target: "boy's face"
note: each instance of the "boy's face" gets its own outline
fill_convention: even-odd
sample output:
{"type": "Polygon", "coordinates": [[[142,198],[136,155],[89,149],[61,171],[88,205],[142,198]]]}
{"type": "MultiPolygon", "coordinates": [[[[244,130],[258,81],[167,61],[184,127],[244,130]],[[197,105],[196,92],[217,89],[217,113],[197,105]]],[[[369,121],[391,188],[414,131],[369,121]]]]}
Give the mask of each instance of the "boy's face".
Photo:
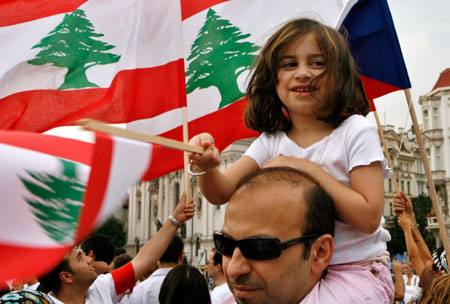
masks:
{"type": "Polygon", "coordinates": [[[86,256],[83,251],[73,248],[68,257],[69,259],[69,265],[73,271],[74,282],[79,284],[79,283],[83,284],[85,283],[90,285],[97,278],[97,274],[92,264],[93,261],[91,257],[86,256]]]}
{"type": "Polygon", "coordinates": [[[278,69],[278,82],[276,86],[277,93],[280,99],[288,110],[290,116],[304,116],[315,117],[314,111],[317,110],[321,103],[329,99],[331,90],[328,82],[327,75],[321,78],[314,87],[311,87],[311,81],[324,71],[326,66],[325,59],[319,47],[314,33],[309,33],[299,37],[281,51],[278,69]]]}

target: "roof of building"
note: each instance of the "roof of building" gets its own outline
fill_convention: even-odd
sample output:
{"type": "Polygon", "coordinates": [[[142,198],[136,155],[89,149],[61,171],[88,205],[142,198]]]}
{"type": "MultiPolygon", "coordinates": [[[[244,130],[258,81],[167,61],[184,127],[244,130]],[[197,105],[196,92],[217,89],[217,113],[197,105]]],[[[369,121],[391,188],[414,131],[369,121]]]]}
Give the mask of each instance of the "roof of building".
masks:
{"type": "Polygon", "coordinates": [[[446,87],[450,86],[450,68],[448,68],[441,72],[439,78],[434,86],[432,90],[433,91],[438,88],[442,87],[446,87]]]}

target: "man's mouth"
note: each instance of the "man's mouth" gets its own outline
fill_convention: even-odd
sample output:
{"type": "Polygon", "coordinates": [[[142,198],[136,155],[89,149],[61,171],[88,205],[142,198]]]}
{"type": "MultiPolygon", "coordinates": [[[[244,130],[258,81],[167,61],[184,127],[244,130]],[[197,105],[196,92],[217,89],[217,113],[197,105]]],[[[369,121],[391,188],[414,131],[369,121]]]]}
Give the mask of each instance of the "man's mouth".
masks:
{"type": "Polygon", "coordinates": [[[233,285],[234,292],[236,297],[239,298],[245,298],[249,297],[255,292],[259,290],[259,288],[255,286],[247,285],[233,285]]]}

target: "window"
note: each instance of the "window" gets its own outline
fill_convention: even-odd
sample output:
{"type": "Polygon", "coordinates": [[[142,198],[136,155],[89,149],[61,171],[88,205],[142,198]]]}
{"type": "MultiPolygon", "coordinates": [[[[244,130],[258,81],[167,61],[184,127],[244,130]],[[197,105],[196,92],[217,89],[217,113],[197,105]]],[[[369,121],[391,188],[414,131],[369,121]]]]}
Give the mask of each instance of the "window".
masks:
{"type": "Polygon", "coordinates": [[[410,181],[407,181],[407,194],[411,194],[410,191],[410,181]]]}
{"type": "Polygon", "coordinates": [[[173,210],[174,210],[177,204],[179,199],[180,199],[180,187],[178,182],[177,181],[174,185],[174,203],[172,209],[173,210]]]}
{"type": "Polygon", "coordinates": [[[409,163],[406,163],[406,171],[409,172],[409,163]]]}
{"type": "Polygon", "coordinates": [[[403,163],[401,162],[399,162],[399,169],[402,170],[403,170],[403,163]]]}
{"type": "Polygon", "coordinates": [[[426,149],[427,161],[429,166],[431,166],[430,150],[431,149],[426,149]]]}
{"type": "Polygon", "coordinates": [[[405,192],[404,191],[404,182],[402,179],[401,184],[401,191],[405,192]]]}
{"type": "Polygon", "coordinates": [[[394,203],[390,202],[390,216],[393,216],[393,204],[394,203]]]}
{"type": "Polygon", "coordinates": [[[424,126],[424,130],[428,130],[429,129],[428,120],[429,122],[428,115],[428,111],[426,110],[424,110],[423,114],[424,126]]]}
{"type": "Polygon", "coordinates": [[[436,107],[434,108],[433,109],[433,115],[432,128],[435,129],[439,128],[439,117],[438,108],[436,107]]]}
{"type": "Polygon", "coordinates": [[[388,182],[388,186],[389,192],[393,192],[392,189],[392,179],[389,179],[388,182]]]}
{"type": "Polygon", "coordinates": [[[440,170],[442,169],[441,164],[441,147],[437,147],[435,148],[436,154],[436,164],[435,168],[436,170],[440,170]]]}

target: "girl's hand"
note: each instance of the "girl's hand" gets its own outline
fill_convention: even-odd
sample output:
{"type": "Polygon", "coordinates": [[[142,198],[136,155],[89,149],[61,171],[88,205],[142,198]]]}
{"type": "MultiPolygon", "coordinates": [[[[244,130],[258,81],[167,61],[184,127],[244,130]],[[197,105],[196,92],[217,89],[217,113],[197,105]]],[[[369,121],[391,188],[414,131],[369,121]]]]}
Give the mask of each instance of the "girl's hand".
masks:
{"type": "Polygon", "coordinates": [[[394,212],[398,217],[402,212],[406,212],[408,216],[412,216],[413,214],[413,210],[411,200],[402,192],[394,194],[394,212]]]}
{"type": "Polygon", "coordinates": [[[393,260],[392,265],[392,267],[393,273],[397,273],[401,274],[402,272],[402,263],[397,260],[393,260]]]}
{"type": "Polygon", "coordinates": [[[406,214],[402,213],[403,214],[399,214],[398,219],[398,223],[402,228],[405,231],[411,229],[411,221],[409,217],[406,214]]]}
{"type": "Polygon", "coordinates": [[[304,159],[285,156],[279,156],[277,157],[269,160],[263,164],[262,168],[277,167],[289,167],[309,173],[313,168],[314,165],[315,167],[315,163],[312,162],[304,159]]]}
{"type": "Polygon", "coordinates": [[[178,222],[180,224],[184,223],[185,222],[193,217],[195,213],[195,204],[193,199],[192,197],[190,201],[187,205],[186,202],[186,196],[185,191],[172,214],[178,222]]]}
{"type": "Polygon", "coordinates": [[[211,134],[207,133],[202,133],[195,136],[190,139],[189,144],[200,146],[206,150],[202,154],[196,153],[188,153],[189,157],[195,164],[200,170],[205,171],[217,166],[220,164],[220,154],[218,148],[214,144],[214,139],[211,134]]]}

